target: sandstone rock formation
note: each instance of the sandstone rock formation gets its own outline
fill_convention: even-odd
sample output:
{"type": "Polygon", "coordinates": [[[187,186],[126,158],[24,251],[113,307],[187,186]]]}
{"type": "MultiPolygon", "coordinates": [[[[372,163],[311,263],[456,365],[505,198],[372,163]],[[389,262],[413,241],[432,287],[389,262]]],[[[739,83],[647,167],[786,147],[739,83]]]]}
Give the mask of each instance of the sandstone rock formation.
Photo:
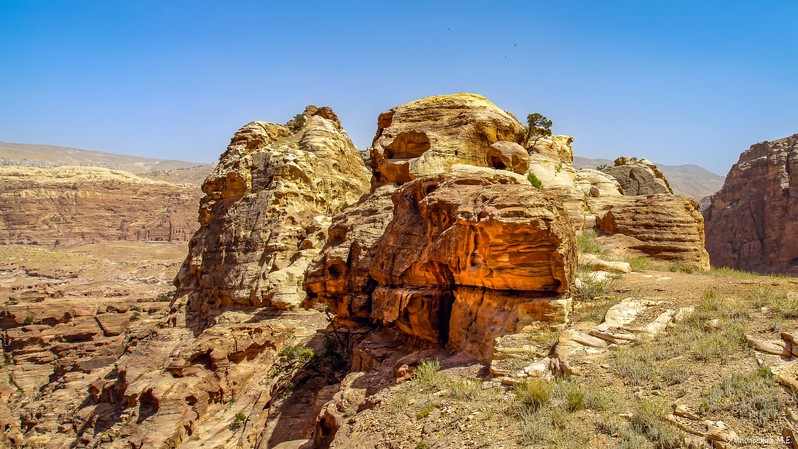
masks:
{"type": "Polygon", "coordinates": [[[785,273],[798,276],[798,134],[771,142],[762,142],[752,146],[740,156],[739,162],[732,167],[721,190],[711,198],[711,206],[704,212],[707,236],[707,248],[713,265],[766,273],[785,273]]]}
{"type": "Polygon", "coordinates": [[[631,157],[619,157],[614,162],[614,166],[610,167],[602,168],[601,171],[610,175],[617,179],[626,195],[638,195],[657,194],[664,193],[673,194],[673,191],[664,175],[657,166],[646,159],[639,159],[631,157]]]}
{"type": "Polygon", "coordinates": [[[116,240],[158,241],[165,242],[187,241],[197,228],[195,205],[201,194],[195,186],[153,181],[125,172],[92,167],[64,167],[49,169],[14,167],[0,167],[0,180],[4,187],[0,195],[0,243],[38,244],[43,246],[68,245],[116,240]]]}
{"type": "MultiPolygon", "coordinates": [[[[398,106],[380,114],[378,121],[378,129],[370,150],[375,187],[391,183],[402,184],[422,176],[446,173],[456,164],[465,164],[477,166],[488,166],[489,160],[486,156],[491,145],[499,141],[521,143],[524,135],[522,125],[512,116],[481,96],[472,94],[457,94],[428,97],[398,106]]],[[[509,165],[500,158],[491,158],[490,161],[496,161],[494,168],[517,168],[523,166],[516,163],[509,165]]]]}
{"type": "Polygon", "coordinates": [[[276,306],[285,309],[298,305],[305,297],[302,285],[306,268],[324,244],[331,216],[350,204],[355,204],[368,189],[370,176],[357,151],[330,108],[309,108],[303,116],[303,123],[291,123],[291,127],[262,122],[252,122],[237,132],[216,168],[203,185],[204,196],[200,205],[200,229],[191,240],[189,255],[176,279],[180,295],[187,295],[189,325],[198,330],[210,322],[212,313],[229,307],[276,306]]]}
{"type": "Polygon", "coordinates": [[[656,259],[677,262],[687,267],[704,270],[709,269],[709,258],[705,249],[704,224],[695,201],[688,198],[662,194],[656,195],[621,197],[616,199],[605,215],[598,219],[598,226],[602,233],[608,236],[623,235],[620,240],[623,247],[639,251],[656,259]]]}
{"type": "Polygon", "coordinates": [[[326,302],[343,318],[365,318],[400,329],[404,333],[435,344],[445,343],[485,358],[493,351],[493,338],[503,333],[518,331],[526,325],[553,326],[565,323],[570,299],[560,299],[569,292],[575,261],[573,231],[558,202],[534,188],[522,177],[505,171],[459,167],[456,173],[418,178],[393,192],[393,219],[385,203],[386,191],[379,190],[367,201],[349,210],[346,218],[337,218],[329,242],[317,264],[309,272],[306,284],[312,299],[326,302]],[[379,226],[391,219],[380,239],[379,226]]]}

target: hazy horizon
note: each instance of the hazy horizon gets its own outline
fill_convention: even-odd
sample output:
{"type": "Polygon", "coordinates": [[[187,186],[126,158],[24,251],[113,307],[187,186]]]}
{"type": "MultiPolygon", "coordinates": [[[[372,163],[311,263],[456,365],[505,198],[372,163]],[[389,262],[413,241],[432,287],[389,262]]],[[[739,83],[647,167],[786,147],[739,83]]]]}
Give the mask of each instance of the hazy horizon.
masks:
{"type": "Polygon", "coordinates": [[[760,8],[737,2],[614,2],[607,4],[583,1],[549,3],[503,2],[501,7],[475,2],[439,3],[406,2],[395,6],[352,1],[342,5],[308,1],[301,8],[285,3],[240,2],[220,4],[197,2],[11,2],[0,5],[0,54],[5,62],[0,69],[0,141],[72,147],[89,150],[204,163],[215,162],[236,130],[253,119],[283,123],[310,104],[331,106],[360,150],[370,145],[379,112],[425,96],[461,92],[479,93],[522,119],[530,112],[541,112],[554,121],[554,133],[574,135],[574,151],[579,157],[612,159],[621,155],[641,156],[666,165],[694,164],[724,176],[743,151],[756,142],[779,139],[798,132],[796,74],[798,4],[783,1],[760,8]]]}

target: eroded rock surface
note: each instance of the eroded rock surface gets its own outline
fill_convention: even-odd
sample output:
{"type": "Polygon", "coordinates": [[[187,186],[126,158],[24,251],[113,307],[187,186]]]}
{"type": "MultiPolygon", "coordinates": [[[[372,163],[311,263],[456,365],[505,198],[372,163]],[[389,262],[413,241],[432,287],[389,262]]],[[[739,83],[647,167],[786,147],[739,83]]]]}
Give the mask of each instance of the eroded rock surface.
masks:
{"type": "Polygon", "coordinates": [[[601,171],[612,176],[617,179],[626,195],[670,194],[674,194],[666,178],[659,168],[654,164],[646,159],[639,159],[632,157],[619,157],[614,162],[614,166],[602,168],[601,171]]]}
{"type": "Polygon", "coordinates": [[[196,229],[196,203],[201,194],[196,186],[155,181],[125,172],[93,167],[62,167],[47,169],[24,167],[0,167],[0,182],[4,186],[0,196],[0,244],[33,244],[50,247],[121,240],[175,242],[188,240],[196,229]]]}
{"type": "Polygon", "coordinates": [[[656,259],[679,263],[685,266],[704,270],[709,268],[709,258],[705,248],[704,223],[696,202],[692,199],[671,195],[655,195],[622,197],[616,198],[607,213],[598,219],[598,226],[603,235],[616,237],[615,242],[626,248],[639,251],[656,259]]]}
{"type": "Polygon", "coordinates": [[[294,123],[293,128],[264,122],[252,122],[237,132],[216,168],[203,185],[204,196],[200,206],[200,229],[191,240],[189,254],[176,280],[180,295],[188,295],[189,326],[199,329],[208,324],[214,311],[230,307],[275,306],[285,309],[295,307],[304,299],[303,281],[306,268],[324,244],[331,216],[350,204],[356,203],[369,188],[369,174],[357,150],[329,108],[308,108],[302,125],[294,123]]]}
{"type": "Polygon", "coordinates": [[[377,133],[370,150],[375,187],[391,183],[403,184],[419,177],[449,172],[454,164],[465,164],[485,167],[494,162],[494,168],[522,168],[522,161],[512,162],[513,154],[509,156],[510,166],[502,157],[490,158],[486,156],[492,144],[501,141],[519,143],[523,141],[524,134],[522,125],[512,116],[481,96],[472,94],[457,94],[428,97],[392,108],[379,116],[377,133]]]}
{"type": "Polygon", "coordinates": [[[573,231],[559,203],[531,186],[523,177],[504,171],[488,169],[470,169],[461,166],[451,174],[420,178],[401,187],[393,193],[393,217],[381,237],[377,239],[376,226],[391,218],[384,203],[386,192],[379,192],[368,201],[351,209],[349,218],[338,218],[333,229],[347,230],[332,237],[317,266],[310,270],[307,286],[312,297],[327,302],[341,317],[367,319],[398,328],[407,334],[432,343],[448,343],[452,346],[486,358],[492,351],[494,337],[504,332],[515,331],[528,325],[555,326],[565,322],[570,303],[564,298],[569,292],[575,261],[573,231]],[[363,213],[382,201],[381,214],[363,213]],[[368,275],[363,261],[369,261],[368,275]]]}
{"type": "Polygon", "coordinates": [[[766,273],[787,273],[798,276],[798,134],[779,140],[755,144],[742,154],[737,164],[732,167],[720,192],[712,196],[711,205],[704,213],[707,233],[707,248],[713,265],[766,273]]]}

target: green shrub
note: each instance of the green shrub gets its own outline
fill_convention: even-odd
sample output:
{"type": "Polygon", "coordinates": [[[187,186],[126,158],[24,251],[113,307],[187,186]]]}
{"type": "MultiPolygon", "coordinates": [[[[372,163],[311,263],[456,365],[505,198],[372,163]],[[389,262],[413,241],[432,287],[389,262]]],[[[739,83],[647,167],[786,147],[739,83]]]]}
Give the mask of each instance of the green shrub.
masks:
{"type": "Polygon", "coordinates": [[[529,378],[515,385],[514,392],[516,396],[524,406],[534,411],[549,403],[551,397],[553,386],[552,382],[544,379],[534,378],[529,378]]]}
{"type": "Polygon", "coordinates": [[[31,316],[27,316],[28,317],[25,317],[23,322],[26,326],[27,325],[33,324],[34,320],[35,319],[31,316]]]}
{"type": "Polygon", "coordinates": [[[415,368],[413,376],[415,380],[419,382],[423,386],[440,386],[443,380],[440,373],[441,363],[437,358],[433,360],[427,360],[422,362],[415,368]]]}
{"type": "Polygon", "coordinates": [[[606,251],[600,245],[597,239],[598,235],[594,229],[584,229],[577,234],[577,246],[579,253],[589,253],[599,255],[605,255],[606,251]]]}
{"type": "Polygon", "coordinates": [[[542,189],[542,183],[539,179],[535,174],[530,172],[527,176],[528,181],[529,181],[532,186],[538,189],[542,189]]]}

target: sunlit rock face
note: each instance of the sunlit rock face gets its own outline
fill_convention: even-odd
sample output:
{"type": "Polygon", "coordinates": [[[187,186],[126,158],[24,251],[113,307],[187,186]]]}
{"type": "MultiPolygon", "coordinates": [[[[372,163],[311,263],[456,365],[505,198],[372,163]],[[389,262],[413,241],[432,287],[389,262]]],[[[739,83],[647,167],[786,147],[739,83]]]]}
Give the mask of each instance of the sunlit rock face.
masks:
{"type": "Polygon", "coordinates": [[[513,155],[509,155],[509,164],[500,157],[487,157],[492,144],[503,141],[519,144],[524,140],[524,127],[512,116],[481,96],[470,93],[428,97],[392,108],[379,116],[377,133],[370,150],[375,187],[391,183],[403,184],[419,177],[449,172],[454,164],[465,164],[484,167],[521,169],[524,156],[516,153],[516,162],[512,161],[513,155]]]}
{"type": "Polygon", "coordinates": [[[379,190],[367,201],[347,210],[333,225],[330,240],[319,261],[308,273],[306,285],[312,297],[331,306],[341,318],[368,320],[395,327],[407,334],[432,343],[444,343],[486,358],[492,353],[494,337],[533,324],[543,327],[564,324],[571,301],[567,298],[574,272],[575,256],[573,229],[559,202],[532,186],[521,176],[505,171],[458,166],[454,173],[420,178],[405,184],[391,194],[392,212],[386,204],[388,191],[379,190]],[[388,224],[380,238],[376,238],[378,222],[388,224]]]}
{"type": "Polygon", "coordinates": [[[356,203],[369,189],[370,176],[357,150],[330,109],[309,107],[301,119],[286,126],[262,122],[252,122],[237,132],[213,173],[205,180],[199,214],[201,227],[191,240],[189,254],[175,281],[181,295],[188,295],[187,314],[190,326],[199,329],[208,324],[214,312],[227,308],[270,305],[285,309],[293,308],[304,299],[304,272],[326,241],[326,232],[332,216],[348,205],[356,203]]]}
{"type": "Polygon", "coordinates": [[[663,193],[674,194],[666,178],[659,168],[654,164],[646,159],[639,159],[632,157],[619,157],[614,162],[614,166],[602,168],[601,171],[614,177],[620,184],[623,190],[624,194],[632,196],[637,195],[658,194],[663,193]]]}
{"type": "Polygon", "coordinates": [[[782,273],[798,275],[798,134],[771,142],[762,142],[752,146],[740,156],[739,162],[731,168],[722,189],[712,197],[711,206],[704,211],[707,233],[707,248],[713,265],[766,273],[782,273]]]}

